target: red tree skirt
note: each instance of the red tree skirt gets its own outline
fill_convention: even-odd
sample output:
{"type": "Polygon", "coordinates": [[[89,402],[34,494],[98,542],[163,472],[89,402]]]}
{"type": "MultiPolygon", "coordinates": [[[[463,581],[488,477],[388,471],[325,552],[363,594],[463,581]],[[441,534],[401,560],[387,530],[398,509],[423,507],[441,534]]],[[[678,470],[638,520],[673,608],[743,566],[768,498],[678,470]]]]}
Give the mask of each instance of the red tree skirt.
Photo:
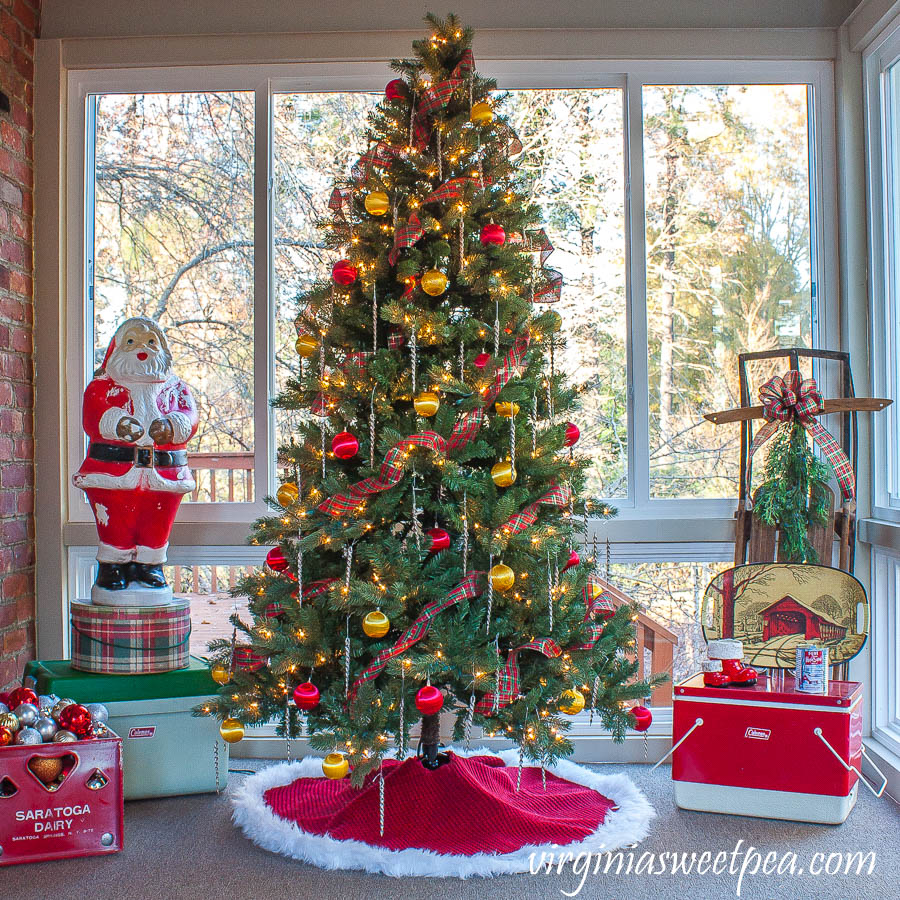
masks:
{"type": "Polygon", "coordinates": [[[273,766],[246,780],[234,798],[234,820],[252,840],[264,848],[328,868],[358,868],[395,875],[444,875],[462,877],[528,870],[533,853],[565,847],[568,852],[605,851],[643,839],[654,811],[625,775],[602,775],[565,761],[547,770],[545,791],[540,768],[525,766],[517,792],[518,756],[515,750],[500,755],[451,753],[451,761],[436,771],[426,771],[417,759],[387,760],[384,765],[385,816],[383,837],[379,829],[379,784],[376,776],[368,779],[362,790],[352,788],[348,779],[334,782],[321,776],[321,759],[308,756],[303,762],[273,766]]]}

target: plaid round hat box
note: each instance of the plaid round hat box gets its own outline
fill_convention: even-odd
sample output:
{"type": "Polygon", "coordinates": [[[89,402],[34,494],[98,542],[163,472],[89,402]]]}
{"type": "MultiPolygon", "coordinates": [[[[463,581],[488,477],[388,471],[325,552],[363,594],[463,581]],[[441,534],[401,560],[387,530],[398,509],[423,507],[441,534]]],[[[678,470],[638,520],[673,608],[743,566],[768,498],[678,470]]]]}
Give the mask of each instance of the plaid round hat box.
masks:
{"type": "Polygon", "coordinates": [[[76,670],[105,674],[143,674],[160,673],[185,668],[189,665],[189,642],[191,629],[190,604],[188,600],[177,600],[167,605],[152,607],[117,607],[97,605],[82,601],[74,601],[71,606],[71,667],[76,670]]]}

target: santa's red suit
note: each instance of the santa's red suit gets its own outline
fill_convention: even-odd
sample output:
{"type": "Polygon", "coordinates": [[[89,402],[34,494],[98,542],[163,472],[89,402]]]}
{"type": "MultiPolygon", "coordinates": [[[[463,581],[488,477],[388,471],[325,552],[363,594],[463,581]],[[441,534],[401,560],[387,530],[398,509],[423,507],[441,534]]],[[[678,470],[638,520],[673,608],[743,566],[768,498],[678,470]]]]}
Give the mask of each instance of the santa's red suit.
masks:
{"type": "Polygon", "coordinates": [[[85,391],[83,406],[83,427],[90,440],[87,457],[73,478],[74,484],[85,491],[96,519],[100,542],[97,558],[100,563],[158,565],[165,562],[170,531],[182,496],[196,487],[187,462],[186,445],[198,427],[197,409],[188,386],[170,372],[171,358],[164,333],[154,321],[138,317],[127,320],[116,331],[101,367],[85,391]],[[151,433],[165,435],[165,443],[156,443],[151,433]]]}

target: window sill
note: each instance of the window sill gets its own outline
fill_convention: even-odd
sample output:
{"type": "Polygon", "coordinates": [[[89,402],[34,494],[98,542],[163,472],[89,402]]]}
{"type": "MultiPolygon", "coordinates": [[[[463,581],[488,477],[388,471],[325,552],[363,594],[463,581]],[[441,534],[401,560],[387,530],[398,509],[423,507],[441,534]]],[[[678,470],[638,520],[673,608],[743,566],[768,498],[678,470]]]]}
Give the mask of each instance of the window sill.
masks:
{"type": "Polygon", "coordinates": [[[900,522],[896,522],[878,518],[867,518],[861,520],[859,524],[859,538],[860,542],[871,545],[900,551],[900,522]]]}
{"type": "MultiPolygon", "coordinates": [[[[896,802],[900,802],[900,754],[898,754],[896,744],[892,748],[887,741],[891,740],[874,735],[864,740],[867,753],[871,756],[888,780],[885,792],[896,802]]],[[[862,768],[863,774],[877,785],[880,781],[877,774],[867,761],[863,759],[862,768]]]]}

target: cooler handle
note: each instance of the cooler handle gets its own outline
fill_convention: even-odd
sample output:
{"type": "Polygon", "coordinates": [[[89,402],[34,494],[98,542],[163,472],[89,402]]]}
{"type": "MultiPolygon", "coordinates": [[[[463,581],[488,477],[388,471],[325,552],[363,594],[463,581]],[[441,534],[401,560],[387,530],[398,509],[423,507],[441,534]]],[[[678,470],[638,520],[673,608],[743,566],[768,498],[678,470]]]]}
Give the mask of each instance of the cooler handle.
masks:
{"type": "Polygon", "coordinates": [[[694,723],[676,743],[672,746],[670,750],[651,767],[650,771],[653,771],[671,756],[673,755],[678,748],[692,733],[696,729],[704,724],[703,719],[701,718],[697,718],[694,723]]]}
{"type": "Polygon", "coordinates": [[[880,798],[885,790],[888,779],[868,755],[863,745],[862,749],[862,754],[882,779],[882,783],[880,787],[877,791],[856,767],[846,762],[841,756],[833,747],[824,736],[820,727],[814,728],[814,733],[825,745],[846,770],[854,772],[865,786],[872,792],[875,797],[880,798]]]}

